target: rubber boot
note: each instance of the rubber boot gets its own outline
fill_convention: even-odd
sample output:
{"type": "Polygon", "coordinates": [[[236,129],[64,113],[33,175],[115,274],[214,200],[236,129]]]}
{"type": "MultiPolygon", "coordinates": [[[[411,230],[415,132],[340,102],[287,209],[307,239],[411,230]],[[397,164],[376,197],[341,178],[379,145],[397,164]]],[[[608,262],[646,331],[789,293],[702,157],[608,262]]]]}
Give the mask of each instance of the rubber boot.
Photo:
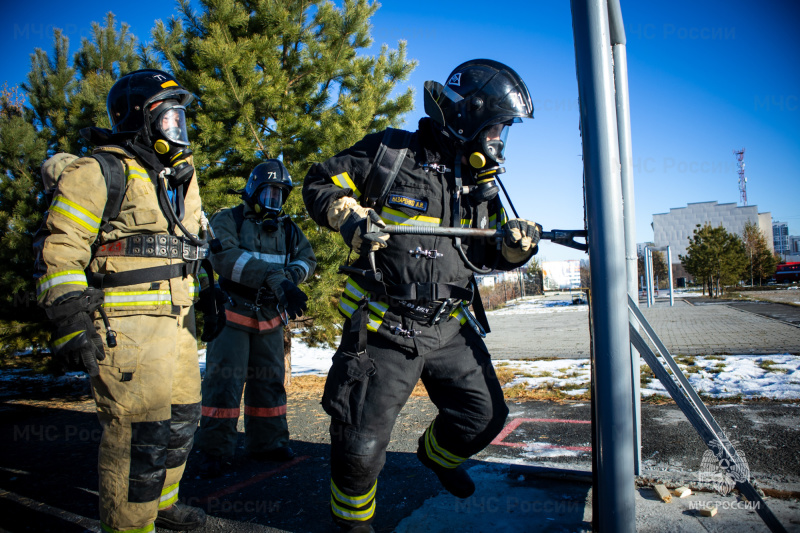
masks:
{"type": "Polygon", "coordinates": [[[452,469],[444,468],[429,458],[425,450],[424,439],[424,434],[419,440],[419,446],[417,452],[417,456],[420,462],[435,473],[443,486],[446,490],[458,498],[465,499],[471,496],[475,491],[475,485],[471,478],[462,466],[452,469]]]}
{"type": "Polygon", "coordinates": [[[204,525],[206,521],[206,514],[203,509],[186,505],[179,502],[177,502],[165,509],[159,510],[155,523],[155,527],[179,531],[193,530],[204,525]]]}

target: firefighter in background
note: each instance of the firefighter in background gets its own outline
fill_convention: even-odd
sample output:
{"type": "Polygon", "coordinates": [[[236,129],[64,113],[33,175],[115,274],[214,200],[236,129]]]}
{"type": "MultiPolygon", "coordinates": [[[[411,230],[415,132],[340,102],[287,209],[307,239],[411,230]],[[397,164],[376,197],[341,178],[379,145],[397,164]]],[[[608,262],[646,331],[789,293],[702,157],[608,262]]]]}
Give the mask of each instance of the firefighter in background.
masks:
{"type": "Polygon", "coordinates": [[[98,453],[100,516],[103,531],[154,531],[155,526],[180,530],[195,529],[206,522],[203,510],[178,503],[179,485],[200,415],[200,381],[193,307],[198,291],[197,271],[208,247],[197,237],[201,232],[201,203],[187,135],[184,108],[193,98],[171,75],[157,70],[140,70],[122,76],[109,90],[107,106],[112,129],[89,128],[80,133],[97,146],[93,152],[113,154],[111,162],[119,166],[119,183],[115,184],[93,157],[84,157],[68,164],[60,174],[37,244],[36,276],[38,300],[54,324],[53,351],[70,368],[80,368],[88,372],[103,432],[98,453]],[[106,203],[116,197],[121,201],[113,218],[105,222],[106,203]]]}
{"type": "Polygon", "coordinates": [[[395,420],[420,376],[439,413],[419,439],[418,459],[436,473],[444,488],[461,499],[470,496],[476,488],[461,463],[487,446],[503,427],[508,411],[484,341],[478,321],[467,309],[477,293],[472,272],[514,269],[526,263],[536,251],[542,227],[522,219],[506,220],[497,193],[496,177],[504,161],[505,136],[510,125],[532,116],[533,108],[528,89],[518,74],[504,64],[489,60],[473,60],[458,66],[444,84],[425,82],[425,117],[414,134],[390,129],[391,138],[406,138],[407,153],[395,156],[397,172],[386,194],[372,195],[371,191],[383,191],[390,180],[375,161],[388,146],[396,153],[400,147],[383,132],[370,135],[325,162],[312,166],[304,182],[304,201],[314,222],[338,232],[359,257],[352,267],[338,308],[347,320],[327,378],[322,405],[331,418],[331,515],[343,531],[372,532],[377,481],[395,420]],[[503,243],[478,239],[381,233],[387,224],[505,229],[503,243]],[[375,277],[374,265],[383,277],[375,277]]]}
{"type": "Polygon", "coordinates": [[[293,187],[288,171],[278,159],[272,159],[255,166],[244,189],[236,192],[244,200],[238,206],[223,210],[213,216],[211,223],[220,248],[211,257],[221,288],[230,296],[226,305],[226,328],[208,347],[206,369],[202,387],[202,420],[196,443],[204,459],[203,476],[218,477],[234,457],[243,386],[245,399],[244,404],[245,448],[248,455],[258,460],[288,461],[294,457],[289,441],[284,383],[284,327],[307,309],[307,296],[297,287],[312,275],[316,267],[316,259],[310,245],[300,228],[281,210],[293,187]]]}

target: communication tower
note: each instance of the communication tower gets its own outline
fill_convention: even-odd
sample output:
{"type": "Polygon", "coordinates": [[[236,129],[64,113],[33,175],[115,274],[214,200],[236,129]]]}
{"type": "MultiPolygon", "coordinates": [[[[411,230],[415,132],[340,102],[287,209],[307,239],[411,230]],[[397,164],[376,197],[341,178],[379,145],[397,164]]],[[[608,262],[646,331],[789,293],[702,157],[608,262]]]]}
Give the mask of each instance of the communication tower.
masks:
{"type": "Polygon", "coordinates": [[[744,159],[745,147],[740,150],[735,150],[732,152],[736,155],[738,163],[739,186],[740,196],[740,201],[743,206],[747,206],[747,200],[746,185],[747,179],[745,176],[745,164],[743,160],[744,159]]]}

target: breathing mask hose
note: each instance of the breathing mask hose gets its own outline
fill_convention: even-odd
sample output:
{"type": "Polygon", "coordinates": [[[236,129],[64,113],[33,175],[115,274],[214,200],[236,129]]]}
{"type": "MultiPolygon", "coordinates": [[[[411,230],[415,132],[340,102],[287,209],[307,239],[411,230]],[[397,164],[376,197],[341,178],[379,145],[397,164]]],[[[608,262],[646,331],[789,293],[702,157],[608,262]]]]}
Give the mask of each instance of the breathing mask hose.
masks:
{"type": "MultiPolygon", "coordinates": [[[[453,194],[453,210],[451,223],[454,228],[460,222],[461,216],[460,212],[462,187],[461,168],[461,151],[456,153],[455,168],[455,191],[453,194]]],[[[473,264],[468,258],[461,245],[461,241],[460,237],[454,237],[453,245],[456,249],[464,264],[471,270],[479,274],[489,274],[497,265],[499,261],[499,254],[496,254],[494,264],[489,268],[483,269],[473,264]]]]}

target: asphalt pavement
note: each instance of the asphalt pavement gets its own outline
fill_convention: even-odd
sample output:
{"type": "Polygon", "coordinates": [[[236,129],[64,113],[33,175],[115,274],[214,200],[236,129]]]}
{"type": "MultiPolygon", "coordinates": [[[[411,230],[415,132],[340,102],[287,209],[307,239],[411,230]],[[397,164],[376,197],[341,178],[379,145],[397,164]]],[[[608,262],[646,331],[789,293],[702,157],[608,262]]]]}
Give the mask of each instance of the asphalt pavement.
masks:
{"type": "MultiPolygon", "coordinates": [[[[590,531],[593,513],[604,511],[592,509],[590,405],[586,402],[508,402],[511,413],[504,430],[488,448],[465,463],[478,486],[474,496],[462,501],[444,492],[435,477],[415,459],[416,440],[437,412],[426,396],[412,396],[398,419],[378,486],[375,530],[382,533],[590,531]]],[[[100,433],[91,398],[68,390],[45,395],[29,392],[0,396],[0,528],[4,531],[68,532],[98,531],[96,502],[97,480],[96,454],[100,433]]],[[[319,406],[319,390],[291,390],[287,413],[297,458],[289,463],[254,462],[241,455],[227,474],[215,480],[199,479],[193,454],[181,487],[181,500],[207,509],[210,519],[199,532],[265,532],[318,533],[330,531],[329,501],[328,418],[319,406]]],[[[656,405],[645,403],[642,409],[642,443],[643,473],[635,479],[636,530],[645,532],[708,531],[768,531],[752,507],[734,494],[722,495],[707,477],[707,448],[675,404],[656,405]],[[693,495],[663,503],[651,488],[655,483],[692,488],[693,495]],[[701,516],[701,509],[717,507],[716,517],[701,516]]],[[[788,531],[800,532],[800,403],[765,401],[710,405],[711,412],[746,461],[769,506],[788,531]]],[[[791,322],[727,305],[680,302],[679,306],[646,308],[644,314],[674,353],[800,353],[800,329],[791,322]],[[699,352],[681,352],[682,345],[691,350],[696,342],[699,352]]],[[[577,340],[588,326],[584,310],[535,316],[489,315],[493,331],[488,340],[495,359],[579,355],[577,340]],[[522,325],[532,327],[535,343],[514,337],[522,325]],[[574,333],[574,338],[563,341],[564,332],[574,333]]]]}

